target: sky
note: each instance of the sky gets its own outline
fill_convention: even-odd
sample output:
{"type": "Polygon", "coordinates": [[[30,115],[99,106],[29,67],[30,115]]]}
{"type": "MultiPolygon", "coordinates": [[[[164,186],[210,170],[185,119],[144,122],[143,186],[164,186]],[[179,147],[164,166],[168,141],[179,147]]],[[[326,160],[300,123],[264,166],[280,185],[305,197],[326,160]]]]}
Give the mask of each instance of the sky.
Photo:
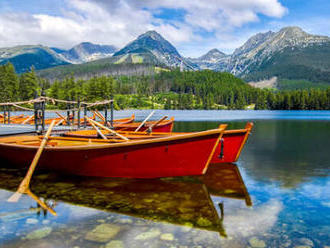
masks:
{"type": "Polygon", "coordinates": [[[155,30],[176,47],[181,55],[188,57],[199,57],[211,49],[216,48],[223,52],[230,54],[250,37],[258,32],[277,31],[286,26],[298,26],[309,33],[330,36],[330,0],[187,0],[0,0],[0,47],[10,47],[18,45],[42,45],[67,49],[82,42],[88,42],[111,45],[121,48],[141,34],[149,30],[155,30]]]}

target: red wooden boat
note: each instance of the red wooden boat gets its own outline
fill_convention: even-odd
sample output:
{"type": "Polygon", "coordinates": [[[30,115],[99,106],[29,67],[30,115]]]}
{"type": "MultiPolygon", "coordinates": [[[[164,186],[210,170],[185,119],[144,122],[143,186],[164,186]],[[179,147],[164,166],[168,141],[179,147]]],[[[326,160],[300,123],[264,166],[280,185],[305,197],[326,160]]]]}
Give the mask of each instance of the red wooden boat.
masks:
{"type": "Polygon", "coordinates": [[[240,129],[226,130],[225,131],[218,145],[211,161],[211,163],[229,163],[236,162],[238,159],[244,146],[253,127],[253,123],[252,122],[248,122],[245,127],[244,129],[240,129]]]}
{"type": "MultiPolygon", "coordinates": [[[[223,135],[212,158],[211,163],[231,163],[237,161],[244,146],[253,127],[253,122],[248,122],[244,129],[225,130],[223,135]]],[[[130,139],[150,139],[180,134],[181,133],[173,133],[153,132],[149,134],[145,132],[119,131],[120,134],[126,136],[130,139]]],[[[65,133],[64,136],[73,137],[98,138],[97,132],[94,130],[81,130],[77,131],[73,131],[65,133]]],[[[101,131],[104,135],[112,137],[112,134],[106,131],[101,131]]]]}
{"type": "MultiPolygon", "coordinates": [[[[127,141],[115,139],[111,140],[89,139],[66,137],[50,137],[37,166],[46,169],[59,171],[65,173],[87,176],[108,177],[119,177],[150,178],[195,175],[200,175],[205,173],[215,150],[226,126],[222,125],[217,129],[193,133],[172,135],[167,137],[148,139],[127,141]]],[[[12,136],[10,137],[0,138],[0,159],[14,165],[27,167],[32,160],[41,142],[42,136],[12,136]]]]}

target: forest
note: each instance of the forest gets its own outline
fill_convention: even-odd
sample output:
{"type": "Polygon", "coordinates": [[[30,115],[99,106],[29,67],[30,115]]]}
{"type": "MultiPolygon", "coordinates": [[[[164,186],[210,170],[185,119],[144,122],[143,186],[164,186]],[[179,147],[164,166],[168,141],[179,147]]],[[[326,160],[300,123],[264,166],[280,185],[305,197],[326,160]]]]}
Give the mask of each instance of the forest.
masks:
{"type": "MultiPolygon", "coordinates": [[[[164,71],[149,75],[121,76],[101,76],[88,79],[75,79],[73,75],[51,83],[45,79],[37,76],[33,68],[28,72],[17,74],[12,64],[0,65],[0,102],[27,100],[34,98],[37,91],[39,95],[43,90],[48,97],[69,100],[78,99],[90,102],[106,99],[114,98],[116,109],[138,108],[167,109],[245,109],[250,106],[257,110],[267,109],[272,110],[330,110],[330,87],[318,89],[280,90],[258,89],[250,86],[242,80],[229,73],[206,70],[200,71],[182,71],[178,70],[164,71]]],[[[63,104],[56,108],[66,108],[63,104]]]]}

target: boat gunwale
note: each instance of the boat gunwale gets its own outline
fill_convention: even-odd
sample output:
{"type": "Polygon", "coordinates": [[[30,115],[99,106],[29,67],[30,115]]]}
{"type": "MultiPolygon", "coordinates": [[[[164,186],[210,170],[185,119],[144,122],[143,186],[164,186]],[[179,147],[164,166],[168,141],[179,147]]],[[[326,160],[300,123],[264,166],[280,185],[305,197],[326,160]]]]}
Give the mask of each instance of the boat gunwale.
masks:
{"type": "MultiPolygon", "coordinates": [[[[88,150],[94,150],[108,148],[117,148],[130,146],[141,145],[167,142],[195,138],[216,134],[222,135],[224,133],[225,127],[220,128],[214,129],[192,133],[186,133],[164,137],[157,138],[153,139],[139,140],[134,140],[125,142],[105,144],[88,144],[88,142],[93,142],[93,140],[100,143],[100,139],[93,139],[66,137],[61,137],[60,136],[61,140],[70,140],[75,141],[79,140],[87,142],[85,145],[69,146],[55,147],[49,146],[45,147],[45,150],[52,151],[65,151],[88,150]],[[68,138],[64,139],[63,138],[68,138]]],[[[38,146],[27,145],[17,144],[10,144],[2,142],[0,137],[0,147],[7,147],[34,150],[38,149],[38,146]]],[[[50,140],[56,140],[57,137],[49,137],[50,140]]],[[[104,143],[110,142],[105,140],[104,140],[104,143]]],[[[42,137],[41,135],[37,137],[42,137]]]]}
{"type": "MultiPolygon", "coordinates": [[[[121,124],[119,123],[115,125],[115,128],[124,128],[122,129],[133,127],[131,126],[136,127],[134,126],[139,127],[137,126],[141,124],[140,122],[137,122],[133,123],[125,123],[121,124]]],[[[169,118],[171,119],[167,119],[162,121],[155,126],[157,127],[162,127],[170,124],[174,122],[174,117],[169,118]]],[[[150,123],[152,125],[153,123],[157,121],[157,120],[153,121],[149,121],[144,124],[144,127],[149,127],[150,123]]]]}

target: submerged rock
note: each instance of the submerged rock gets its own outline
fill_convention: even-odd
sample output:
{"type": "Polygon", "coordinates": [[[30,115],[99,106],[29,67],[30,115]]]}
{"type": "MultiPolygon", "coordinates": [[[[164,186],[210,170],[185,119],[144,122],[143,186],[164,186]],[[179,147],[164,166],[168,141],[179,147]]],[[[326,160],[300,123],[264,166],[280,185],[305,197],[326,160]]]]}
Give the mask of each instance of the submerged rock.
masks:
{"type": "Polygon", "coordinates": [[[52,232],[52,228],[50,227],[46,227],[39,229],[32,232],[27,235],[26,238],[30,240],[37,239],[41,239],[47,236],[52,232]]]}
{"type": "Polygon", "coordinates": [[[136,240],[146,240],[154,238],[160,235],[161,233],[159,229],[152,229],[146,232],[141,233],[134,238],[136,240]]]}
{"type": "Polygon", "coordinates": [[[50,221],[48,220],[44,220],[43,219],[42,224],[46,225],[50,223],[50,221]]]}
{"type": "Polygon", "coordinates": [[[34,218],[29,218],[26,220],[26,224],[37,224],[38,222],[38,220],[34,218]]]}
{"type": "Polygon", "coordinates": [[[259,239],[256,237],[252,237],[249,241],[250,246],[254,248],[262,248],[266,247],[266,245],[264,241],[259,239]]]}
{"type": "Polygon", "coordinates": [[[120,227],[112,224],[101,224],[96,227],[91,231],[86,234],[85,239],[85,240],[103,243],[110,241],[111,239],[117,235],[120,230],[120,227]]]}
{"type": "Polygon", "coordinates": [[[301,243],[304,245],[310,246],[313,247],[314,245],[313,241],[307,238],[300,238],[299,241],[301,243]]]}
{"type": "Polygon", "coordinates": [[[161,235],[160,238],[161,240],[168,241],[173,241],[174,239],[174,235],[170,233],[165,233],[161,235]]]}
{"type": "Polygon", "coordinates": [[[128,218],[122,218],[120,219],[116,222],[123,224],[132,224],[133,222],[133,220],[128,218]]]}
{"type": "Polygon", "coordinates": [[[105,247],[106,248],[124,248],[124,245],[122,241],[120,240],[112,240],[112,241],[106,244],[105,247]]]}

